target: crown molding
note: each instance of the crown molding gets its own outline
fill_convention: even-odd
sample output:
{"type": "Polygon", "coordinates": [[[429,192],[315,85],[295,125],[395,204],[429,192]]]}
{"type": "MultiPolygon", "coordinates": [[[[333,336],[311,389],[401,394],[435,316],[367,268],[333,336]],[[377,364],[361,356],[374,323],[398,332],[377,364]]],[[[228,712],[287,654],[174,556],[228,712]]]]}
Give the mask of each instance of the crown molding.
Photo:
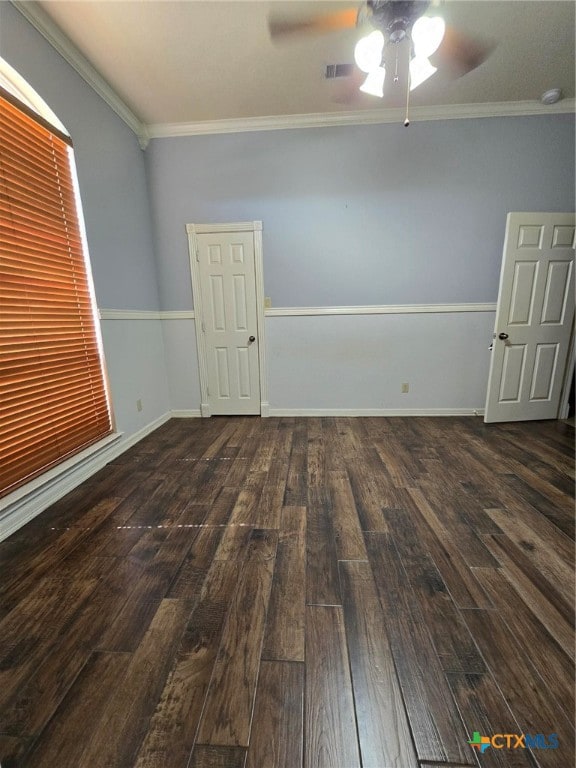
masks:
{"type": "MultiPolygon", "coordinates": [[[[157,138],[176,137],[256,131],[261,131],[391,123],[403,123],[405,112],[401,107],[377,110],[347,111],[232,119],[184,123],[151,124],[147,126],[150,139],[157,138]]],[[[576,103],[575,99],[565,99],[553,105],[544,105],[537,101],[526,101],[483,103],[416,107],[411,108],[411,122],[438,120],[542,115],[575,113],[576,103]]]]}
{"type": "MultiPolygon", "coordinates": [[[[141,148],[145,149],[152,138],[177,137],[244,132],[394,123],[403,123],[405,110],[397,108],[241,118],[181,123],[144,124],[38,4],[35,0],[9,0],[13,5],[131,129],[136,134],[141,148]]],[[[574,113],[576,109],[576,99],[570,98],[551,105],[544,105],[537,101],[500,102],[413,107],[411,111],[411,122],[436,120],[543,115],[574,113]]]]}
{"type": "Polygon", "coordinates": [[[142,149],[146,148],[149,140],[149,136],[147,128],[104,79],[52,20],[44,10],[33,0],[11,0],[12,4],[36,29],[112,109],[131,129],[136,135],[142,149]]]}

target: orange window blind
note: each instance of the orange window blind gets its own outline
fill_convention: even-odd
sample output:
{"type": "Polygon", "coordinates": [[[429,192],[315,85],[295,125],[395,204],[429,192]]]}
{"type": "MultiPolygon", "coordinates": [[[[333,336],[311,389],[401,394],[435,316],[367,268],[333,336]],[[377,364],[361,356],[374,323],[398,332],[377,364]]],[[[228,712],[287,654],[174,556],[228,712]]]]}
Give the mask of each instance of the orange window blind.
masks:
{"type": "Polygon", "coordinates": [[[77,205],[72,167],[73,159],[69,140],[4,92],[0,92],[0,495],[4,495],[111,432],[112,424],[77,205]]]}

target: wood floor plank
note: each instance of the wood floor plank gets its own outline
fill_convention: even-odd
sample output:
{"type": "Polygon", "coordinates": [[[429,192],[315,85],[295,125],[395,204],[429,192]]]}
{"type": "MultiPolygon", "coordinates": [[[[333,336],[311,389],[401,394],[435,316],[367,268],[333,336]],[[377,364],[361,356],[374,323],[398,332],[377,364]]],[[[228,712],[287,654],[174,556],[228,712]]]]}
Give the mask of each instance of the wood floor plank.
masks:
{"type": "Polygon", "coordinates": [[[119,613],[114,619],[98,644],[97,650],[106,651],[132,651],[136,648],[147,629],[168,589],[170,582],[170,575],[165,572],[152,568],[144,571],[138,581],[135,588],[119,613]]]}
{"type": "Polygon", "coordinates": [[[255,528],[264,528],[277,529],[280,527],[280,523],[288,469],[288,464],[275,459],[271,461],[258,503],[251,519],[252,523],[255,528]]]}
{"type": "Polygon", "coordinates": [[[232,419],[225,423],[214,438],[200,456],[201,459],[216,459],[226,455],[226,458],[230,458],[230,452],[229,444],[238,428],[238,423],[232,419]]]}
{"type": "Polygon", "coordinates": [[[54,718],[36,742],[32,751],[26,758],[26,768],[46,768],[46,766],[57,766],[61,768],[77,768],[82,764],[82,756],[88,739],[92,736],[94,724],[100,720],[108,704],[111,693],[123,678],[129,659],[127,654],[100,654],[96,653],[91,658],[65,699],[59,710],[58,717],[54,718]],[[87,729],[88,711],[92,727],[87,729]]]}
{"type": "Polygon", "coordinates": [[[237,499],[238,493],[237,488],[224,486],[220,491],[213,503],[209,505],[209,512],[202,523],[207,526],[225,526],[229,521],[237,499]]]}
{"type": "Polygon", "coordinates": [[[575,593],[574,586],[574,544],[545,518],[527,506],[520,510],[494,509],[486,511],[507,537],[522,550],[529,559],[557,590],[564,599],[568,610],[574,606],[575,593]]]}
{"type": "Polygon", "coordinates": [[[365,533],[366,543],[380,601],[387,619],[387,626],[390,642],[419,760],[473,764],[464,739],[464,728],[427,628],[390,535],[377,533],[365,533]]]}
{"type": "Polygon", "coordinates": [[[193,598],[198,597],[203,584],[215,554],[218,549],[224,530],[224,525],[215,527],[204,527],[200,528],[185,558],[173,579],[165,597],[174,598],[193,598]]]}
{"type": "Polygon", "coordinates": [[[175,663],[169,675],[150,723],[147,735],[138,753],[134,768],[186,768],[191,753],[216,659],[225,619],[237,585],[243,562],[215,561],[208,572],[199,601],[188,623],[175,657],[175,663]]]}
{"type": "Polygon", "coordinates": [[[301,768],[303,756],[303,709],[304,687],[304,665],[297,663],[262,661],[254,710],[254,722],[258,724],[252,730],[245,768],[301,768]]]}
{"type": "Polygon", "coordinates": [[[244,748],[223,747],[217,747],[202,745],[197,745],[194,750],[188,768],[243,768],[245,763],[246,751],[244,748]]]}
{"type": "MultiPolygon", "coordinates": [[[[498,733],[505,734],[521,733],[520,727],[503,698],[499,689],[488,671],[479,674],[448,674],[448,680],[452,691],[457,702],[468,732],[468,741],[473,740],[475,731],[485,736],[491,736],[498,733]]],[[[534,768],[534,762],[525,750],[517,749],[497,749],[490,747],[480,756],[476,755],[482,768],[534,768]]]]}
{"type": "MultiPolygon", "coordinates": [[[[573,510],[569,509],[567,504],[562,508],[558,507],[542,493],[540,489],[529,484],[525,479],[521,478],[516,475],[511,474],[507,476],[507,484],[514,491],[520,502],[524,500],[528,502],[530,506],[546,517],[555,526],[573,541],[575,537],[575,524],[573,510]]],[[[559,494],[553,494],[558,498],[559,494]]],[[[561,498],[565,499],[564,493],[561,498]]],[[[486,505],[491,507],[495,505],[486,505]]]]}
{"type": "Polygon", "coordinates": [[[574,755],[574,731],[570,721],[565,716],[557,701],[556,694],[549,691],[539,674],[538,670],[521,651],[511,632],[507,629],[503,621],[492,611],[465,610],[462,614],[475,639],[504,698],[514,714],[522,733],[539,734],[558,734],[560,747],[556,750],[538,750],[536,757],[539,768],[555,768],[572,763],[574,755]]]}
{"type": "Polygon", "coordinates": [[[555,692],[559,704],[563,709],[567,717],[571,718],[575,709],[575,700],[573,680],[574,667],[570,659],[531,611],[501,572],[494,569],[476,569],[475,574],[497,609],[500,616],[516,639],[523,652],[538,670],[541,677],[551,690],[555,692]]]}
{"type": "Polygon", "coordinates": [[[29,743],[25,740],[6,735],[0,734],[0,765],[6,768],[17,768],[18,765],[22,765],[23,758],[29,748],[29,743]]]}
{"type": "Polygon", "coordinates": [[[282,422],[284,421],[280,419],[276,433],[276,438],[273,459],[284,465],[288,464],[289,459],[292,448],[293,431],[291,426],[282,422]]]}
{"type": "Polygon", "coordinates": [[[503,567],[502,572],[534,614],[542,623],[559,644],[566,654],[574,659],[575,655],[574,644],[574,630],[569,616],[565,610],[565,604],[554,588],[540,573],[516,546],[506,537],[502,535],[488,535],[483,537],[486,544],[498,559],[503,567]]]}
{"type": "Polygon", "coordinates": [[[367,560],[367,556],[361,527],[347,473],[333,471],[328,473],[330,494],[332,502],[332,521],[337,559],[342,560],[367,560]]]}
{"type": "Polygon", "coordinates": [[[262,432],[250,469],[251,472],[264,472],[269,473],[273,459],[276,437],[276,430],[270,429],[262,432]]]}
{"type": "Polygon", "coordinates": [[[306,590],[306,507],[285,507],[282,514],[282,523],[276,557],[276,563],[268,611],[262,654],[263,659],[291,661],[304,661],[304,634],[306,590]]]}
{"type": "Polygon", "coordinates": [[[276,532],[256,530],[252,534],[237,591],[231,605],[214,671],[198,733],[197,743],[224,746],[248,746],[252,710],[259,666],[265,619],[272,579],[278,537],[276,532]]]}
{"type": "Polygon", "coordinates": [[[306,665],[305,722],[306,742],[304,757],[304,768],[333,768],[340,765],[349,768],[360,768],[361,764],[356,733],[354,706],[346,644],[342,610],[339,606],[307,606],[306,623],[306,665]]]}
{"type": "Polygon", "coordinates": [[[253,528],[247,525],[238,525],[230,524],[225,529],[222,535],[217,549],[214,555],[214,560],[230,560],[235,558],[246,549],[250,540],[252,534],[253,528]]]}
{"type": "MultiPolygon", "coordinates": [[[[526,471],[522,464],[515,464],[511,466],[504,455],[498,474],[498,483],[496,495],[500,500],[496,507],[512,508],[516,505],[526,503],[526,499],[519,495],[515,487],[514,477],[519,475],[533,485],[537,485],[545,491],[549,499],[545,507],[540,504],[543,515],[551,514],[555,518],[563,512],[571,517],[573,510],[570,494],[565,494],[541,480],[535,475],[526,471]],[[508,485],[509,475],[513,482],[508,485]]],[[[489,447],[481,441],[477,441],[468,447],[467,460],[475,464],[476,468],[485,462],[493,461],[494,456],[489,447]]],[[[487,473],[485,466],[482,467],[482,476],[486,477],[487,473]]]]}
{"type": "Polygon", "coordinates": [[[468,566],[485,567],[497,567],[498,563],[470,526],[463,522],[462,510],[458,497],[454,503],[450,487],[438,486],[437,481],[426,481],[420,480],[418,489],[413,489],[409,492],[415,500],[421,513],[432,530],[441,541],[450,542],[458,551],[468,566]]]}
{"type": "Polygon", "coordinates": [[[326,453],[325,440],[321,426],[315,429],[312,426],[309,430],[309,439],[307,451],[307,463],[306,467],[308,487],[313,486],[324,486],[326,483],[326,453]]]}
{"type": "Polygon", "coordinates": [[[411,520],[420,538],[426,545],[456,604],[460,608],[491,608],[491,603],[473,575],[468,564],[460,553],[457,543],[444,536],[443,527],[438,525],[431,526],[430,522],[433,518],[433,513],[430,509],[425,497],[419,489],[411,488],[406,493],[415,503],[410,507],[405,494],[404,499],[407,509],[415,509],[420,514],[412,515],[411,520]]]}
{"type": "Polygon", "coordinates": [[[375,443],[375,449],[383,464],[394,486],[398,488],[403,488],[414,487],[416,484],[415,474],[420,474],[415,472],[411,460],[407,466],[406,461],[410,455],[403,449],[400,449],[397,443],[392,444],[389,438],[385,441],[380,441],[375,443]]]}
{"type": "Polygon", "coordinates": [[[286,479],[285,492],[283,502],[284,506],[305,506],[307,494],[307,453],[302,447],[299,451],[295,449],[296,436],[293,442],[286,479]]]}
{"type": "Polygon", "coordinates": [[[402,547],[398,546],[403,565],[412,588],[418,600],[424,621],[428,629],[444,671],[453,672],[479,673],[485,670],[485,664],[461,616],[460,612],[456,607],[439,572],[431,558],[427,554],[417,558],[411,557],[404,557],[402,547]]]}
{"type": "Polygon", "coordinates": [[[266,479],[266,472],[248,473],[245,478],[230,517],[230,525],[248,525],[253,527],[258,515],[258,506],[266,479]]]}
{"type": "Polygon", "coordinates": [[[53,571],[62,562],[86,539],[90,537],[93,531],[103,524],[108,517],[122,504],[118,498],[111,498],[89,506],[87,511],[81,510],[81,523],[66,528],[44,548],[39,550],[35,556],[28,559],[22,559],[19,567],[15,565],[6,570],[0,586],[0,593],[3,603],[11,607],[21,598],[27,596],[30,590],[34,588],[42,576],[53,571]]]}
{"type": "Polygon", "coordinates": [[[119,509],[120,513],[124,511],[124,507],[128,506],[128,501],[132,501],[133,513],[130,517],[124,519],[126,525],[141,526],[173,525],[191,499],[189,491],[183,484],[180,474],[171,475],[159,472],[154,472],[150,475],[149,482],[159,481],[157,485],[150,494],[144,497],[139,496],[138,504],[134,504],[134,495],[128,498],[119,509]]]}
{"type": "Polygon", "coordinates": [[[368,563],[347,561],[339,563],[342,586],[343,608],[353,687],[361,755],[363,768],[417,768],[418,764],[400,688],[395,669],[384,617],[377,595],[371,569],[368,563]]]}
{"type": "Polygon", "coordinates": [[[155,615],[160,602],[166,595],[173,579],[178,572],[183,561],[198,534],[198,529],[186,529],[172,528],[169,534],[159,547],[154,556],[145,567],[130,597],[112,623],[98,645],[98,650],[117,651],[134,651],[155,615]]]}
{"type": "Polygon", "coordinates": [[[3,722],[10,704],[20,687],[24,685],[41,662],[59,642],[62,633],[74,615],[86,602],[97,586],[99,578],[99,570],[91,560],[82,569],[78,569],[75,578],[71,579],[71,573],[64,568],[55,569],[54,573],[41,579],[36,588],[11,611],[7,614],[0,624],[0,732],[4,731],[3,722]]]}
{"type": "Polygon", "coordinates": [[[235,459],[231,462],[231,467],[226,478],[226,487],[229,488],[240,489],[242,486],[250,468],[251,462],[251,458],[243,455],[237,455],[235,459]]]}
{"type": "Polygon", "coordinates": [[[375,473],[370,471],[359,462],[348,470],[348,477],[362,531],[374,531],[387,532],[386,522],[382,513],[382,508],[391,506],[386,492],[384,480],[379,482],[375,473]]]}
{"type": "Polygon", "coordinates": [[[307,520],[307,535],[306,598],[307,604],[330,605],[341,605],[337,559],[334,541],[332,521],[332,507],[328,489],[324,488],[310,487],[308,491],[307,520]]]}
{"type": "MultiPolygon", "coordinates": [[[[197,462],[195,469],[183,483],[183,485],[189,497],[194,499],[196,504],[210,504],[214,501],[222,486],[226,484],[230,472],[232,467],[232,461],[228,458],[220,459],[216,457],[209,460],[201,459],[197,462]]],[[[182,482],[182,475],[178,474],[178,476],[182,482]]]]}
{"type": "Polygon", "coordinates": [[[141,568],[128,561],[111,562],[108,571],[91,594],[89,599],[75,614],[60,637],[60,640],[35,668],[27,683],[19,690],[2,719],[2,727],[9,733],[37,736],[48,723],[76,678],[91,656],[93,649],[130,596],[130,585],[136,582],[141,574],[141,568]]]}
{"type": "Polygon", "coordinates": [[[569,478],[574,479],[574,467],[573,454],[568,446],[564,447],[561,443],[553,441],[543,442],[543,435],[539,433],[533,433],[533,438],[528,445],[524,440],[518,440],[518,433],[509,424],[502,432],[489,434],[490,444],[503,451],[509,459],[522,466],[527,467],[529,470],[548,478],[552,472],[560,472],[569,478]]]}
{"type": "Polygon", "coordinates": [[[161,602],[148,630],[137,649],[130,659],[123,676],[109,692],[109,699],[100,719],[92,731],[84,749],[80,763],[84,765],[105,765],[111,768],[121,768],[132,763],[139,747],[146,736],[150,719],[163,688],[168,674],[174,662],[174,657],[190,614],[190,605],[186,600],[166,600],[161,602]]]}

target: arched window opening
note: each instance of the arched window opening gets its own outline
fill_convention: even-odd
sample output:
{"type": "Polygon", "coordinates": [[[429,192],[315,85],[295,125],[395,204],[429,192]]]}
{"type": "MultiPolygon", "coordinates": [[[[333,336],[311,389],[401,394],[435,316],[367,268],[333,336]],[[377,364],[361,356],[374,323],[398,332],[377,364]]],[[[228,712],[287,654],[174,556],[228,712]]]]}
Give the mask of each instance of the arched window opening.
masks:
{"type": "Polygon", "coordinates": [[[0,58],[0,497],[5,495],[112,432],[112,416],[106,384],[105,372],[71,141],[66,129],[41,98],[0,58]]]}

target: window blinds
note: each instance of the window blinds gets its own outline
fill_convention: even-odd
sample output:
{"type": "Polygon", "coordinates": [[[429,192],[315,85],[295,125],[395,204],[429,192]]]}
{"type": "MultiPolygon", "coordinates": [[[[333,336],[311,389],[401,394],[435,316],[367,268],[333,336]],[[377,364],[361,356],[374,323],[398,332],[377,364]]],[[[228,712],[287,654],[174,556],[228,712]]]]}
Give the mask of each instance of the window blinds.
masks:
{"type": "Polygon", "coordinates": [[[72,169],[73,157],[67,138],[4,93],[0,93],[0,495],[5,495],[23,483],[111,432],[112,425],[76,201],[72,169]]]}

